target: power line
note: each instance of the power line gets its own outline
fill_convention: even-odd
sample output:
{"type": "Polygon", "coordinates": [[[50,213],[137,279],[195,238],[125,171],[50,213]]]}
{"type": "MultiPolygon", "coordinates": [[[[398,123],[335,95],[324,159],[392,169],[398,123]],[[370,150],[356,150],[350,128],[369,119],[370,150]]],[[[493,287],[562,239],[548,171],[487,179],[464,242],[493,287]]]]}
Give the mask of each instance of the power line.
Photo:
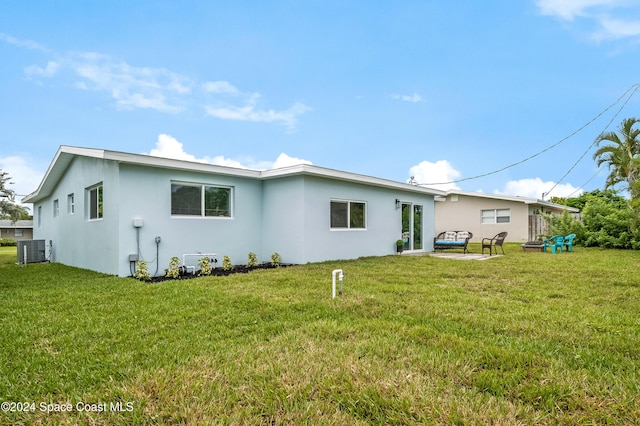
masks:
{"type": "MultiPolygon", "coordinates": [[[[613,103],[607,107],[601,112],[582,126],[567,136],[561,139],[557,142],[542,150],[526,158],[493,171],[470,177],[446,182],[430,183],[420,183],[421,186],[429,186],[449,184],[458,183],[470,180],[474,180],[480,178],[496,174],[508,169],[524,163],[543,154],[559,145],[572,137],[590,125],[599,118],[616,105],[631,91],[633,91],[623,106],[627,104],[631,98],[640,87],[640,83],[634,84],[628,89],[613,103]]],[[[593,144],[588,147],[590,149],[593,144]]]]}
{"type": "MultiPolygon", "coordinates": [[[[544,199],[544,194],[548,194],[560,184],[586,155],[596,143],[597,137],[594,141],[587,149],[560,179],[554,185],[551,189],[543,194],[544,199]]],[[[600,135],[610,126],[631,99],[636,92],[640,86],[640,84],[636,84],[631,87],[625,94],[633,87],[633,90],[629,96],[616,113],[611,119],[608,123],[599,134],[600,135]]]]}

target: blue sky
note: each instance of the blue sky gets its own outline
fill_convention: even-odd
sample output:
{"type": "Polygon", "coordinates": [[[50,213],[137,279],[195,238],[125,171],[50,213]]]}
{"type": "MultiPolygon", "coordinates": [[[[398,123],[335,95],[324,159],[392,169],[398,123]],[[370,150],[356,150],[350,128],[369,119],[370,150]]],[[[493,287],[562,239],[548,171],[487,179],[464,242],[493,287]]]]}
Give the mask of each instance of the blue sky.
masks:
{"type": "Polygon", "coordinates": [[[60,144],[191,159],[239,167],[266,169],[303,161],[321,166],[406,182],[412,175],[421,184],[461,181],[438,187],[536,197],[556,186],[552,194],[565,196],[602,187],[608,170],[598,170],[592,158],[594,138],[604,130],[615,130],[624,117],[640,116],[640,93],[633,90],[640,81],[640,0],[418,1],[100,1],[7,1],[0,4],[0,168],[10,173],[15,182],[12,188],[21,196],[35,190],[60,144]],[[496,173],[490,173],[533,156],[530,160],[496,173]],[[534,156],[561,141],[556,147],[534,156]]]}

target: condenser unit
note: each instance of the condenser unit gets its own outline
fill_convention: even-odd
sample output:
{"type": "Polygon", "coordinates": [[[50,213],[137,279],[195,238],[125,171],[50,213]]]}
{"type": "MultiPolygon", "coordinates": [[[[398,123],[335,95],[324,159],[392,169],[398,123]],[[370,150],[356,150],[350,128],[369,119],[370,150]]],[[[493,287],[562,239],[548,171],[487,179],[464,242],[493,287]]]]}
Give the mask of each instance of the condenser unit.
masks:
{"type": "Polygon", "coordinates": [[[43,262],[46,260],[45,251],[45,240],[22,240],[17,242],[18,260],[20,264],[43,262]]]}

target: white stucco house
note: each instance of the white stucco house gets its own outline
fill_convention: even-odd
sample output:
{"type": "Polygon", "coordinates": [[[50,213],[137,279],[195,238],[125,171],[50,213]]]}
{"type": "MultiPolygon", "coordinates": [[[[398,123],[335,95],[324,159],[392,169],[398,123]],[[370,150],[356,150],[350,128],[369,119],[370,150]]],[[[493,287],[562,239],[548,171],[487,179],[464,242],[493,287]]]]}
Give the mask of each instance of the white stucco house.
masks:
{"type": "Polygon", "coordinates": [[[197,253],[216,253],[219,259],[228,254],[234,264],[246,264],[248,252],[256,253],[260,261],[268,261],[273,252],[279,253],[283,262],[296,264],[368,256],[380,256],[395,253],[395,240],[405,239],[405,251],[414,252],[432,251],[434,231],[434,197],[446,194],[441,191],[388,180],[309,165],[301,165],[265,171],[258,171],[98,149],[62,146],[57,152],[38,188],[21,201],[34,205],[34,239],[45,239],[51,261],[121,276],[131,276],[133,258],[148,260],[150,272],[161,274],[167,268],[171,257],[197,253]]]}

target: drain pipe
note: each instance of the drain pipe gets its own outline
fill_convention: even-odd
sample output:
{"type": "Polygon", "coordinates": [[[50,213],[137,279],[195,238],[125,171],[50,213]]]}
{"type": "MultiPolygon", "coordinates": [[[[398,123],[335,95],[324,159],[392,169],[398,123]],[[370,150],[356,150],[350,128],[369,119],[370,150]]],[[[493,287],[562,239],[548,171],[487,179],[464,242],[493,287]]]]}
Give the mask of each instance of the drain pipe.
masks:
{"type": "Polygon", "coordinates": [[[332,272],[332,299],[336,297],[336,276],[338,276],[339,284],[339,295],[342,296],[343,290],[343,283],[344,275],[342,269],[337,269],[332,272]]]}

